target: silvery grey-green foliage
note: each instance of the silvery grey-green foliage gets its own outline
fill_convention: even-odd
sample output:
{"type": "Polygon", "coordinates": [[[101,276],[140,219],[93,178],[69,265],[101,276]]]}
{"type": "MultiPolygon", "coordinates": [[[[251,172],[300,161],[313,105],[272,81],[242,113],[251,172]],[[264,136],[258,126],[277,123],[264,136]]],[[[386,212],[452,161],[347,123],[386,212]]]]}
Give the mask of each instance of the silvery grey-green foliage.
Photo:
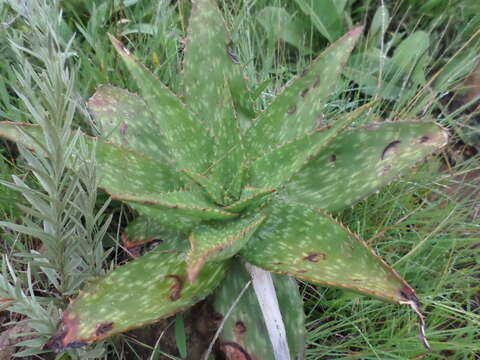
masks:
{"type": "MultiPolygon", "coordinates": [[[[361,28],[353,29],[333,44],[301,75],[282,91],[265,111],[254,115],[251,96],[223,25],[220,12],[212,0],[198,0],[193,3],[183,67],[182,93],[175,95],[139,62],[119,40],[111,37],[112,43],[140,88],[140,96],[115,87],[101,86],[88,103],[93,115],[110,136],[96,144],[97,181],[113,198],[124,201],[144,217],[175,235],[150,253],[121,267],[88,286],[62,315],[58,333],[47,344],[57,350],[78,347],[157,320],[182,310],[207,296],[220,284],[235,257],[271,271],[286,274],[319,284],[349,289],[418,309],[418,300],[413,289],[362,241],[330,215],[330,211],[339,210],[376,190],[446,143],[446,132],[435,124],[414,122],[385,122],[363,127],[349,128],[369,107],[329,120],[329,126],[323,126],[323,110],[355,44],[363,32],[361,28]]],[[[52,135],[43,131],[45,121],[35,119],[39,126],[0,123],[0,134],[43,155],[50,149],[52,135]]],[[[235,336],[233,349],[225,349],[225,353],[232,357],[243,352],[255,356],[256,341],[235,336]]],[[[89,151],[94,149],[95,141],[77,132],[68,132],[69,125],[61,124],[63,139],[83,141],[89,151]]],[[[63,166],[79,171],[78,157],[64,160],[63,166]]],[[[230,341],[232,329],[226,327],[222,345],[230,341]]],[[[293,357],[301,353],[301,347],[294,346],[290,349],[293,357]]],[[[264,349],[269,356],[273,357],[271,349],[264,349]]],[[[302,337],[302,331],[292,332],[302,337]]]]}
{"type": "MultiPolygon", "coordinates": [[[[2,179],[2,185],[20,192],[26,201],[17,205],[24,214],[21,224],[5,221],[0,222],[5,231],[14,231],[40,240],[39,250],[21,254],[21,261],[29,264],[26,272],[20,272],[5,256],[2,260],[4,270],[0,276],[0,300],[8,307],[8,311],[26,316],[28,327],[36,333],[38,337],[16,344],[26,348],[16,356],[25,356],[39,353],[42,346],[55,330],[59,316],[69,297],[77,292],[90,277],[104,274],[103,266],[106,256],[101,242],[110,220],[102,218],[104,208],[96,211],[97,185],[94,149],[86,147],[80,133],[70,132],[75,114],[86,114],[86,109],[80,102],[74,86],[76,69],[72,61],[74,54],[71,47],[73,38],[63,39],[61,28],[63,24],[58,4],[49,1],[27,2],[12,1],[10,5],[17,20],[27,22],[31,32],[24,34],[13,30],[7,32],[15,62],[12,68],[18,83],[8,83],[22,102],[21,108],[7,110],[10,114],[15,112],[39,125],[39,133],[45,141],[40,142],[32,137],[28,137],[28,144],[41,145],[42,151],[32,152],[20,144],[19,148],[24,170],[32,175],[33,181],[27,180],[22,176],[13,176],[13,182],[2,179]],[[39,297],[33,292],[33,281],[46,292],[46,296],[39,297]],[[75,170],[66,166],[75,163],[75,170]]],[[[72,357],[81,353],[84,358],[97,357],[104,351],[101,345],[93,349],[72,352],[72,357]]]]}

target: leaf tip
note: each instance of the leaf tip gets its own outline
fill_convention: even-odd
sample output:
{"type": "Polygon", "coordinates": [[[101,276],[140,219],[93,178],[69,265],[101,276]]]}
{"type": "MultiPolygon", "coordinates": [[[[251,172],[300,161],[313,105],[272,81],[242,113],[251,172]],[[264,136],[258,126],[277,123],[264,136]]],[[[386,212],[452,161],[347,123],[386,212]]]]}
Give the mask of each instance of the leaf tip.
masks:
{"type": "Polygon", "coordinates": [[[399,300],[400,304],[408,305],[416,314],[418,318],[419,322],[419,327],[420,333],[419,337],[426,349],[430,351],[431,347],[426,336],[425,327],[426,329],[425,316],[421,310],[421,306],[418,298],[415,294],[414,290],[405,284],[400,291],[400,297],[404,300],[399,300]]]}

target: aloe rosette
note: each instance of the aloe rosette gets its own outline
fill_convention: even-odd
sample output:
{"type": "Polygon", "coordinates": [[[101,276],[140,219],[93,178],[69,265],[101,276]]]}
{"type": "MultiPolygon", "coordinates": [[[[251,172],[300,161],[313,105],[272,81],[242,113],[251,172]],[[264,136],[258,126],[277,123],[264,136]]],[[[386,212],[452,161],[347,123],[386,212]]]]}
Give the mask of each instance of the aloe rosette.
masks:
{"type": "MultiPolygon", "coordinates": [[[[131,241],[161,237],[164,242],[143,256],[117,268],[82,291],[63,313],[58,332],[47,345],[57,350],[81,346],[164,318],[187,308],[213,292],[212,304],[222,316],[249,278],[242,264],[246,262],[279,275],[273,277],[292,357],[302,356],[304,336],[302,304],[295,283],[287,275],[316,284],[347,289],[399,304],[408,304],[418,312],[418,300],[413,289],[363,241],[331,215],[374,192],[447,143],[446,131],[433,123],[409,121],[380,122],[361,127],[351,127],[354,121],[365,114],[370,104],[330,120],[328,126],[319,127],[325,104],[339,79],[348,58],[362,32],[361,28],[353,29],[326,49],[307,70],[291,82],[264,111],[257,114],[240,65],[231,51],[231,44],[220,12],[213,0],[194,0],[192,6],[183,64],[181,93],[175,95],[150,72],[115,37],[110,40],[140,88],[138,95],[110,85],[99,86],[87,105],[106,136],[96,139],[83,135],[87,144],[96,143],[99,185],[114,198],[125,202],[141,215],[125,230],[131,241]]],[[[244,355],[250,358],[273,359],[271,344],[264,340],[261,312],[252,289],[248,289],[226,322],[220,337],[220,347],[227,358],[244,355]]],[[[42,133],[37,125],[0,123],[0,135],[38,151],[44,151],[42,133]]]]}

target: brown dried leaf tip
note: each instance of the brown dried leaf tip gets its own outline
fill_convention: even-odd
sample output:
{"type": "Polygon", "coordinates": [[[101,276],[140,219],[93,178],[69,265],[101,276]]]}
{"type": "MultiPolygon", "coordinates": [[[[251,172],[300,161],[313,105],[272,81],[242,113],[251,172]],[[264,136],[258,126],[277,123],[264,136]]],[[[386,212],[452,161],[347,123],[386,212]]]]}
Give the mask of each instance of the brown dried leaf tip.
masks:
{"type": "Polygon", "coordinates": [[[401,297],[406,300],[400,301],[400,303],[410,306],[413,311],[417,314],[419,320],[420,338],[425,347],[429,350],[431,349],[430,345],[426,337],[425,328],[425,317],[421,310],[421,308],[419,300],[412,289],[405,285],[400,292],[401,297]]]}
{"type": "Polygon", "coordinates": [[[79,348],[85,346],[88,342],[78,339],[77,340],[77,335],[78,327],[80,320],[78,316],[74,317],[70,317],[67,313],[63,313],[60,324],[62,324],[56,334],[52,336],[43,348],[46,349],[52,350],[56,352],[64,351],[65,350],[79,348]]]}

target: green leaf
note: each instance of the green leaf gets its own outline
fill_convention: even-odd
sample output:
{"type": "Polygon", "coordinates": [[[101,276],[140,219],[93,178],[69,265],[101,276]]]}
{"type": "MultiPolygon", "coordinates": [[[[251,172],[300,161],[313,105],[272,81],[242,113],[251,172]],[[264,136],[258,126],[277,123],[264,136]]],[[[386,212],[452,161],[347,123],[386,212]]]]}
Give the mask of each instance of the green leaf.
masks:
{"type": "MultiPolygon", "coordinates": [[[[219,340],[219,348],[225,355],[229,353],[248,354],[250,359],[275,360],[274,355],[260,307],[254,290],[251,285],[243,294],[225,321],[219,340]]],[[[304,319],[303,303],[295,280],[287,276],[273,274],[273,280],[282,316],[286,330],[288,343],[292,359],[303,359],[306,334],[304,319]]],[[[249,275],[242,264],[237,261],[230,268],[225,278],[215,292],[213,299],[214,310],[224,318],[250,279],[249,275]]]]}
{"type": "Polygon", "coordinates": [[[183,314],[179,313],[176,315],[175,324],[175,336],[176,344],[182,359],[186,359],[187,357],[187,347],[186,334],[183,314]]]}
{"type": "Polygon", "coordinates": [[[215,203],[220,204],[224,204],[227,199],[228,201],[228,196],[224,189],[222,184],[216,182],[215,180],[201,174],[186,170],[183,171],[184,175],[185,174],[197,184],[201,186],[206,193],[215,203]]]}
{"type": "MultiPolygon", "coordinates": [[[[396,100],[402,92],[402,85],[391,79],[386,77],[386,74],[395,74],[398,69],[389,57],[382,55],[380,49],[372,48],[364,52],[352,55],[349,60],[349,64],[344,73],[346,77],[360,85],[360,90],[366,94],[373,96],[379,95],[383,98],[391,100],[396,100]],[[379,71],[383,68],[383,72],[379,71]]],[[[402,70],[399,74],[405,74],[402,70]]]]}
{"type": "Polygon", "coordinates": [[[314,283],[346,289],[377,297],[381,299],[399,303],[416,300],[413,289],[392,269],[369,248],[367,244],[329,216],[317,210],[300,205],[291,205],[279,200],[273,201],[266,212],[268,219],[242,251],[240,255],[248,262],[272,272],[290,275],[314,283]]]}
{"type": "Polygon", "coordinates": [[[175,191],[166,193],[127,193],[111,195],[113,199],[124,201],[144,215],[157,221],[168,229],[188,230],[202,221],[211,220],[225,220],[235,218],[238,214],[228,212],[215,205],[211,204],[205,197],[203,193],[194,191],[175,191]]]}
{"type": "Polygon", "coordinates": [[[169,151],[164,139],[159,131],[161,126],[158,122],[158,118],[152,114],[142,98],[138,95],[130,92],[126,90],[109,85],[102,85],[97,88],[95,93],[88,101],[87,105],[96,122],[100,125],[102,133],[108,141],[123,147],[134,151],[147,157],[154,158],[160,157],[162,161],[171,161],[169,151]]]}
{"type": "MultiPolygon", "coordinates": [[[[183,185],[178,174],[165,163],[146,157],[113,144],[97,141],[89,136],[83,135],[86,144],[91,147],[95,141],[96,148],[97,176],[99,180],[99,186],[112,195],[116,195],[125,192],[135,193],[171,191],[177,189],[183,185]]],[[[32,150],[39,151],[46,157],[45,141],[40,126],[23,123],[0,122],[0,136],[20,144],[32,150]]],[[[69,166],[75,166],[72,162],[69,166]]]]}
{"type": "Polygon", "coordinates": [[[215,116],[219,118],[216,129],[215,136],[214,162],[209,170],[213,177],[220,183],[224,184],[224,188],[236,199],[240,196],[240,190],[243,184],[243,173],[240,168],[244,160],[244,150],[237,116],[234,110],[230,91],[225,81],[221,100],[223,102],[217,106],[217,111],[215,116]]]}
{"type": "Polygon", "coordinates": [[[110,39],[118,53],[124,61],[130,72],[136,81],[144,100],[152,114],[156,117],[156,123],[160,125],[156,132],[162,134],[169,149],[177,164],[178,169],[190,169],[199,172],[204,171],[208,166],[211,160],[212,154],[212,139],[205,127],[199,119],[191,116],[188,111],[178,98],[165,87],[157,78],[138,62],[138,60],[116,39],[110,35],[110,39]]]}
{"type": "Polygon", "coordinates": [[[253,115],[253,104],[237,58],[233,53],[232,45],[222,19],[222,14],[213,0],[194,0],[192,4],[185,54],[183,65],[184,72],[183,77],[184,83],[185,101],[189,109],[204,122],[214,134],[220,126],[222,121],[230,121],[216,116],[219,106],[223,101],[224,84],[226,78],[233,96],[234,102],[240,112],[244,112],[249,117],[253,115]]]}
{"type": "Polygon", "coordinates": [[[331,212],[340,210],[352,204],[391,182],[406,170],[410,168],[426,157],[446,144],[448,135],[445,130],[433,123],[409,122],[393,122],[389,123],[373,123],[364,127],[350,130],[338,136],[319,156],[293,177],[282,194],[289,200],[302,203],[331,212]]]}
{"type": "Polygon", "coordinates": [[[238,213],[244,211],[245,209],[258,207],[263,202],[272,194],[277,191],[274,189],[259,189],[248,186],[243,189],[241,196],[239,200],[224,208],[226,211],[238,213]]]}
{"type": "Polygon", "coordinates": [[[186,264],[184,260],[184,253],[173,251],[169,252],[153,250],[142,257],[116,269],[104,278],[91,285],[83,292],[69,306],[62,316],[58,332],[48,342],[47,347],[54,350],[60,350],[79,346],[106,338],[119,333],[148,324],[153,323],[185,309],[207,296],[218,284],[223,277],[228,264],[226,262],[206,264],[203,270],[199,273],[196,281],[191,283],[186,281],[186,264]]]}
{"type": "Polygon", "coordinates": [[[188,241],[187,236],[183,233],[169,230],[154,220],[144,216],[139,216],[129,223],[122,233],[122,243],[132,246],[144,244],[156,240],[162,240],[161,249],[176,250],[188,250],[188,241]]]}
{"type": "Polygon", "coordinates": [[[204,225],[200,225],[192,231],[189,237],[191,248],[187,254],[188,274],[189,281],[193,281],[206,262],[213,261],[219,261],[227,259],[236,254],[249,240],[252,235],[265,220],[265,216],[259,214],[255,214],[250,216],[229,222],[204,225]]]}
{"type": "Polygon", "coordinates": [[[330,143],[361,115],[375,103],[371,102],[359,108],[352,112],[339,117],[330,125],[326,127],[317,129],[312,133],[280,146],[256,160],[251,164],[248,170],[249,172],[248,183],[254,187],[263,188],[276,188],[282,185],[303,167],[311,158],[315,156],[330,143]]]}
{"type": "MultiPolygon", "coordinates": [[[[343,11],[343,7],[336,5],[342,1],[336,0],[294,0],[300,8],[309,18],[318,31],[327,39],[331,42],[335,41],[344,31],[343,21],[341,15],[343,11]]],[[[341,5],[345,6],[345,2],[341,5]]]]}
{"type": "MultiPolygon", "coordinates": [[[[126,192],[131,193],[159,192],[168,191],[172,191],[180,188],[183,184],[178,173],[171,169],[167,163],[149,158],[115,145],[98,141],[96,144],[97,175],[99,180],[99,186],[113,196],[118,196],[126,192]]],[[[91,145],[91,140],[88,139],[91,145]]]]}
{"type": "Polygon", "coordinates": [[[278,95],[270,107],[259,116],[247,133],[244,142],[249,155],[249,159],[253,160],[270,151],[277,146],[312,132],[318,125],[318,117],[322,115],[325,102],[336,85],[345,63],[349,55],[362,32],[362,28],[355,28],[328,48],[314,61],[309,70],[296,79],[293,83],[284,89],[282,93],[278,95]]]}
{"type": "Polygon", "coordinates": [[[427,66],[429,62],[428,57],[428,51],[430,47],[430,41],[429,34],[423,31],[416,31],[410,35],[399,44],[395,50],[392,58],[392,62],[395,63],[398,68],[397,74],[394,74],[394,78],[398,78],[402,74],[408,74],[412,81],[416,84],[423,85],[426,83],[425,72],[427,66]]]}
{"type": "Polygon", "coordinates": [[[282,7],[268,6],[258,12],[256,16],[257,21],[259,22],[266,32],[268,37],[274,42],[282,40],[300,49],[309,51],[308,47],[305,44],[308,39],[305,38],[306,28],[305,24],[300,19],[296,19],[291,15],[282,7]]]}
{"type": "Polygon", "coordinates": [[[378,7],[372,20],[368,33],[369,41],[374,41],[374,44],[376,45],[380,44],[376,40],[380,41],[384,35],[387,29],[390,22],[390,17],[388,9],[386,6],[383,5],[378,7]]]}

